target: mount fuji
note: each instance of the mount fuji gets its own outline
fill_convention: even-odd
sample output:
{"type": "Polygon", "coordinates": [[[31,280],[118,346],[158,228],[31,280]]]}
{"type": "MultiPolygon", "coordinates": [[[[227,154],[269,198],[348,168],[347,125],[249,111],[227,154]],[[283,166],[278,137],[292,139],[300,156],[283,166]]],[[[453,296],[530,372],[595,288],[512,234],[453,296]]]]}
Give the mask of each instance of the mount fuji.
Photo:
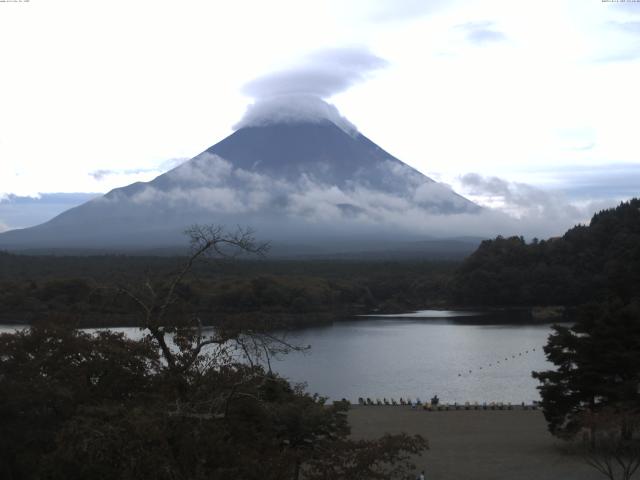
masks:
{"type": "Polygon", "coordinates": [[[0,233],[0,247],[14,249],[49,248],[159,248],[185,245],[183,230],[196,223],[251,226],[260,238],[282,245],[369,245],[401,240],[414,241],[447,236],[446,230],[438,229],[436,219],[452,216],[462,218],[477,215],[482,209],[441,183],[436,182],[391,155],[360,133],[329,104],[321,100],[303,99],[312,115],[300,115],[288,100],[274,106],[254,108],[237,127],[234,133],[190,160],[148,182],[139,182],[117,189],[69,210],[38,226],[0,233]]]}

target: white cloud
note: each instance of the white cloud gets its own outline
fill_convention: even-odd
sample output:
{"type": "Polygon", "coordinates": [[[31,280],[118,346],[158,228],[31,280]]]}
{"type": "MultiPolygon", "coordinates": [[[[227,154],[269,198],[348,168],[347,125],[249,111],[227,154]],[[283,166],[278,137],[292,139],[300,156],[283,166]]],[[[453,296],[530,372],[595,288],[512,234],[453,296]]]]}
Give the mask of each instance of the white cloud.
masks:
{"type": "Polygon", "coordinates": [[[339,113],[336,107],[322,100],[346,90],[355,84],[363,82],[370,76],[371,72],[385,67],[388,63],[365,48],[350,47],[319,50],[307,56],[296,65],[258,78],[245,85],[243,91],[256,101],[249,106],[243,118],[233,127],[236,129],[282,123],[319,122],[329,120],[347,132],[353,134],[357,131],[356,127],[339,113]]]}
{"type": "Polygon", "coordinates": [[[457,196],[449,186],[442,183],[434,182],[432,183],[423,183],[416,188],[413,194],[413,200],[420,205],[426,205],[433,204],[443,206],[450,204],[457,208],[463,208],[466,203],[466,200],[457,196]]]}
{"type": "Polygon", "coordinates": [[[196,157],[191,161],[180,166],[172,173],[172,177],[181,182],[206,185],[219,185],[224,183],[234,171],[231,163],[217,156],[205,153],[196,157]]]}
{"type": "MultiPolygon", "coordinates": [[[[408,168],[399,169],[392,161],[385,163],[379,173],[388,178],[409,186],[404,196],[374,189],[365,182],[352,181],[344,188],[324,183],[304,173],[293,181],[232,167],[230,162],[216,155],[205,153],[183,165],[163,179],[163,187],[157,187],[152,183],[147,185],[140,191],[133,194],[132,200],[139,204],[155,204],[188,209],[192,207],[218,213],[260,213],[277,212],[314,222],[345,219],[345,213],[352,221],[354,208],[358,213],[358,220],[368,223],[397,223],[391,218],[413,210],[426,212],[439,210],[450,211],[452,206],[463,210],[468,204],[454,195],[448,187],[434,182],[417,183],[415,172],[408,168]],[[407,174],[413,183],[406,183],[407,174]]],[[[115,200],[123,198],[121,192],[119,197],[111,196],[115,200]]]]}
{"type": "Polygon", "coordinates": [[[262,76],[246,84],[243,89],[246,94],[257,100],[286,95],[308,95],[320,98],[328,98],[366,80],[373,71],[386,67],[388,62],[371,53],[367,48],[357,47],[346,48],[334,48],[319,50],[308,55],[297,62],[295,66],[262,76]]]}
{"type": "MultiPolygon", "coordinates": [[[[148,181],[162,171],[158,158],[188,158],[231,133],[230,125],[241,116],[248,103],[242,85],[263,72],[290,72],[289,77],[267,75],[253,86],[260,97],[272,96],[275,102],[290,104],[281,88],[327,96],[362,132],[399,158],[422,171],[439,171],[449,180],[463,172],[536,181],[530,170],[560,167],[637,164],[640,153],[635,119],[640,108],[637,23],[640,13],[637,3],[567,0],[548,5],[543,2],[465,1],[297,2],[293,0],[270,2],[191,2],[188,9],[171,2],[140,1],[124,5],[72,0],[64,2],[31,2],[27,8],[4,9],[0,18],[0,43],[13,46],[0,52],[1,63],[8,74],[0,77],[0,192],[25,195],[61,191],[105,191],[137,181],[148,181]],[[375,57],[385,57],[389,66],[330,56],[294,61],[328,45],[335,52],[348,45],[365,45],[375,57]],[[489,42],[477,49],[455,26],[475,25],[475,31],[500,32],[508,42],[489,42]],[[370,68],[380,68],[380,73],[368,81],[370,68]],[[155,21],[147,21],[151,10],[155,21]],[[359,82],[358,88],[344,89],[359,82]]],[[[333,109],[317,103],[308,106],[307,117],[336,116],[333,109]]],[[[261,112],[257,102],[246,117],[262,125],[276,108],[261,112]]],[[[300,118],[300,111],[283,110],[282,117],[300,118]]]]}
{"type": "Polygon", "coordinates": [[[353,135],[357,132],[357,128],[338,112],[337,108],[317,97],[309,95],[281,95],[259,100],[250,105],[242,119],[233,126],[235,130],[248,127],[258,127],[276,124],[287,124],[304,122],[319,123],[330,121],[346,132],[353,135]]]}
{"type": "Polygon", "coordinates": [[[480,22],[469,22],[456,27],[464,32],[467,40],[473,44],[481,46],[506,40],[505,34],[495,28],[493,22],[487,21],[480,22]]]}
{"type": "Polygon", "coordinates": [[[98,182],[109,181],[113,182],[114,177],[121,181],[123,179],[141,176],[145,178],[151,175],[155,177],[160,174],[177,167],[187,161],[189,158],[176,158],[163,161],[153,167],[149,168],[127,169],[121,170],[103,169],[99,169],[89,172],[88,175],[98,182]]]}
{"type": "Polygon", "coordinates": [[[547,236],[560,234],[569,228],[580,223],[587,223],[596,211],[615,206],[619,200],[614,198],[585,201],[571,201],[560,192],[547,190],[524,183],[518,182],[511,182],[501,178],[483,176],[476,173],[468,173],[459,178],[461,191],[479,204],[501,211],[518,220],[523,233],[534,236],[547,236]]]}
{"type": "MultiPolygon", "coordinates": [[[[603,203],[572,204],[560,195],[525,184],[471,173],[460,177],[460,185],[471,198],[490,208],[474,211],[468,208],[468,202],[454,194],[448,185],[436,182],[409,183],[404,196],[371,188],[366,182],[360,183],[356,180],[342,188],[324,183],[304,173],[296,179],[288,180],[235,168],[226,160],[218,156],[204,153],[195,160],[178,168],[173,174],[179,182],[167,189],[160,189],[151,184],[133,195],[133,201],[142,205],[160,205],[182,211],[196,210],[226,215],[238,215],[238,221],[251,223],[251,219],[272,215],[275,223],[293,221],[303,230],[305,224],[322,225],[326,231],[355,231],[359,228],[382,228],[388,231],[397,230],[416,235],[432,235],[446,237],[465,235],[495,236],[520,234],[541,237],[558,235],[577,223],[588,221],[596,207],[601,208],[603,203]]],[[[390,162],[381,173],[390,179],[398,175],[403,182],[410,169],[398,169],[390,162]]]]}

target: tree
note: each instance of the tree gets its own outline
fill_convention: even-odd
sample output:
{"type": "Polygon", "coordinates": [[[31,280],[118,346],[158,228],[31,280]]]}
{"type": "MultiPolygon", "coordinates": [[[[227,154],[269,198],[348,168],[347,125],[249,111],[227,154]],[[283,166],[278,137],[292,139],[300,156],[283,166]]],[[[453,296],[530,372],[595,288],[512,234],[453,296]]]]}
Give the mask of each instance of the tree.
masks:
{"type": "Polygon", "coordinates": [[[6,479],[167,479],[250,479],[349,478],[389,478],[411,469],[410,456],[427,448],[422,437],[388,436],[376,441],[350,441],[346,402],[327,404],[326,399],[297,388],[262,366],[261,360],[296,347],[272,335],[267,326],[250,322],[229,324],[222,321],[207,331],[198,317],[191,315],[184,300],[183,281],[197,260],[211,253],[227,257],[240,253],[263,253],[266,247],[256,243],[250,232],[241,230],[230,235],[220,228],[196,226],[189,230],[193,250],[184,265],[165,280],[148,278],[139,285],[122,285],[118,290],[138,309],[143,337],[138,342],[110,332],[90,334],[76,330],[77,321],[56,319],[33,325],[29,330],[0,336],[0,474],[6,479]]]}
{"type": "Polygon", "coordinates": [[[611,480],[618,478],[629,480],[640,466],[640,305],[637,301],[626,304],[619,300],[613,300],[605,304],[595,304],[583,307],[576,322],[572,327],[556,326],[544,350],[548,358],[558,369],[544,372],[533,372],[533,376],[543,382],[539,388],[542,398],[543,411],[551,433],[563,439],[578,441],[580,450],[586,462],[611,480]]]}
{"type": "Polygon", "coordinates": [[[586,462],[598,471],[611,480],[618,478],[622,480],[630,480],[640,467],[640,414],[623,412],[607,409],[597,412],[584,412],[583,421],[585,427],[580,447],[586,462]]]}
{"type": "Polygon", "coordinates": [[[625,304],[613,301],[608,304],[599,304],[583,307],[576,323],[572,327],[556,326],[544,349],[548,359],[556,366],[556,370],[533,372],[533,376],[543,383],[538,387],[541,394],[543,411],[551,433],[560,437],[571,438],[584,426],[584,412],[597,412],[609,407],[621,412],[640,412],[640,304],[636,302],[625,304]]]}
{"type": "Polygon", "coordinates": [[[48,322],[36,323],[28,330],[0,336],[0,477],[10,479],[26,479],[38,476],[41,462],[57,448],[58,436],[83,410],[100,405],[134,405],[148,403],[156,382],[152,375],[158,371],[159,359],[156,351],[146,342],[135,342],[127,339],[121,334],[106,332],[89,335],[74,328],[74,323],[58,317],[48,322]]]}
{"type": "Polygon", "coordinates": [[[609,298],[616,297],[627,303],[637,296],[640,285],[640,198],[634,198],[613,209],[605,210],[594,215],[589,225],[578,225],[568,230],[563,236],[527,244],[522,237],[500,238],[483,241],[475,252],[460,265],[451,284],[453,300],[458,303],[477,305],[519,305],[523,306],[540,305],[579,305],[592,301],[605,301],[609,298]]]}

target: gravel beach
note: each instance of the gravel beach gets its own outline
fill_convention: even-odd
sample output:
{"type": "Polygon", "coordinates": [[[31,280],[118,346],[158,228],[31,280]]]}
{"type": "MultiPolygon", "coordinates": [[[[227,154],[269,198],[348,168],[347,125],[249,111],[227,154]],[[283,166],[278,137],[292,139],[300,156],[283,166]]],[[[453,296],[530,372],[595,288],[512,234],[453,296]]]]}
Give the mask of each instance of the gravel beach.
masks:
{"type": "Polygon", "coordinates": [[[583,462],[582,457],[565,453],[566,445],[548,433],[542,412],[538,410],[475,410],[437,411],[431,412],[404,406],[353,406],[348,414],[354,438],[374,438],[386,433],[397,433],[420,434],[429,440],[430,450],[415,460],[418,470],[425,469],[427,480],[453,479],[458,480],[595,480],[605,478],[583,462]]]}

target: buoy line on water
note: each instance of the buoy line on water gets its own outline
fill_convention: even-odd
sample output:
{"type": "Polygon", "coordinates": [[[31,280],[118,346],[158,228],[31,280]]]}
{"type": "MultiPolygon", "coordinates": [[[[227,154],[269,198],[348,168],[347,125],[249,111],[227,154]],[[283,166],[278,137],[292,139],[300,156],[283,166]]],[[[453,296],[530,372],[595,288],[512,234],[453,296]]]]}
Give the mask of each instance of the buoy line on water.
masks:
{"type": "MultiPolygon", "coordinates": [[[[453,404],[443,403],[422,402],[419,398],[412,400],[408,397],[406,399],[401,396],[397,402],[394,398],[373,399],[370,397],[358,397],[358,405],[363,406],[409,406],[413,408],[420,408],[431,411],[436,410],[511,410],[515,409],[534,410],[538,409],[538,402],[535,401],[530,404],[526,404],[525,402],[513,404],[509,402],[472,402],[466,402],[462,404],[455,402],[453,404]]],[[[506,365],[509,359],[514,360],[525,356],[544,348],[538,345],[522,351],[510,354],[505,357],[495,361],[478,367],[478,370],[506,365]]],[[[469,376],[462,372],[458,372],[457,377],[469,376]]],[[[474,370],[469,368],[468,375],[473,374],[474,370]]],[[[351,402],[345,399],[341,399],[344,401],[351,402]]]]}
{"type": "MultiPolygon", "coordinates": [[[[522,357],[534,352],[538,349],[542,351],[542,347],[537,346],[525,350],[508,355],[502,359],[502,356],[500,359],[487,364],[484,364],[478,367],[477,366],[477,370],[482,370],[485,368],[493,368],[505,365],[510,359],[513,360],[518,357],[522,357]]],[[[457,376],[460,377],[467,376],[473,373],[475,371],[472,369],[468,369],[468,374],[466,369],[458,372],[457,376]]]]}

